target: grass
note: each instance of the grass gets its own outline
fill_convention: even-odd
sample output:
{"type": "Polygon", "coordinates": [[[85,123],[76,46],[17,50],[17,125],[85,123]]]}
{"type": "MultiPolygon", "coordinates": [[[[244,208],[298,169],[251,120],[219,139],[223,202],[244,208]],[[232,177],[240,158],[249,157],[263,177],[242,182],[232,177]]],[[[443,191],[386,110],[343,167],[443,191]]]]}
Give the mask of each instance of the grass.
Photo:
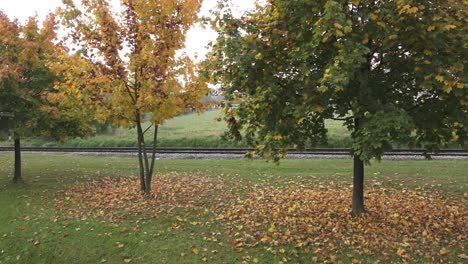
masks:
{"type": "MultiPolygon", "coordinates": [[[[256,257],[260,263],[278,263],[285,260],[295,263],[310,263],[314,256],[312,245],[311,252],[294,256],[294,246],[285,246],[286,254],[275,254],[260,246],[240,250],[230,242],[232,235],[226,235],[224,223],[213,221],[212,212],[205,212],[203,205],[195,211],[177,209],[171,214],[162,213],[154,218],[143,215],[131,215],[122,220],[88,217],[83,210],[80,217],[68,216],[69,211],[58,211],[57,200],[67,201],[70,196],[60,191],[75,186],[82,186],[87,182],[106,178],[135,177],[138,168],[135,158],[97,157],[80,157],[69,155],[24,154],[24,177],[27,184],[22,187],[13,186],[10,182],[12,166],[12,154],[0,154],[0,224],[0,263],[126,263],[193,263],[254,263],[256,257]]],[[[247,190],[256,186],[271,186],[283,187],[299,183],[314,186],[327,185],[330,181],[345,186],[351,185],[352,160],[283,160],[279,166],[262,161],[236,160],[158,160],[157,165],[157,176],[169,175],[174,178],[186,176],[196,179],[206,177],[218,180],[234,189],[240,186],[247,190]]],[[[383,161],[366,168],[366,187],[378,181],[385,188],[399,190],[417,190],[421,188],[444,191],[450,199],[463,199],[468,190],[467,161],[383,161]]],[[[353,248],[349,247],[337,257],[347,263],[355,258],[365,262],[367,258],[353,254],[353,248]]],[[[464,253],[450,249],[450,256],[437,260],[458,262],[463,261],[455,255],[464,253]]],[[[191,186],[173,186],[177,190],[185,188],[189,193],[191,186]]],[[[396,257],[395,262],[402,261],[396,257]]],[[[366,261],[376,261],[372,258],[366,261]]]]}
{"type": "MultiPolygon", "coordinates": [[[[227,129],[227,124],[223,121],[214,120],[223,115],[219,110],[212,110],[199,114],[195,113],[178,116],[168,121],[160,127],[158,138],[159,142],[158,145],[162,147],[239,147],[246,146],[245,142],[233,142],[224,138],[223,136],[227,129]]],[[[23,140],[23,146],[55,146],[59,145],[69,147],[117,147],[136,146],[136,141],[137,135],[135,129],[116,128],[112,133],[105,133],[86,138],[78,138],[69,140],[60,144],[49,139],[37,138],[28,138],[23,140]]],[[[340,121],[327,120],[326,125],[329,131],[329,145],[335,147],[350,147],[349,133],[340,121]]],[[[0,142],[3,145],[11,145],[14,143],[6,141],[0,142]]],[[[153,139],[153,134],[149,131],[146,138],[153,139]]]]}

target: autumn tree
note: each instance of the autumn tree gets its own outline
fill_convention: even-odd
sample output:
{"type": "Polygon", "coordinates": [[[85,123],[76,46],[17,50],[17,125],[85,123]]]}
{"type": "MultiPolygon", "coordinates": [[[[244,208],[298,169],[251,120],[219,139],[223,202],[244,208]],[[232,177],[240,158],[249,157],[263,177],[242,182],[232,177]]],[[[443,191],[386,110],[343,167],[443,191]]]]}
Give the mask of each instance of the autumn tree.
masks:
{"type": "Polygon", "coordinates": [[[135,0],[121,0],[119,6],[111,6],[107,0],[83,0],[78,6],[71,0],[63,0],[64,6],[59,12],[63,23],[70,32],[69,39],[76,48],[76,56],[70,59],[64,59],[62,63],[62,72],[69,77],[57,87],[69,94],[79,94],[96,110],[96,118],[101,121],[110,121],[115,125],[137,129],[138,154],[141,190],[150,194],[155,158],[158,126],[168,119],[189,110],[200,110],[203,106],[199,101],[207,92],[207,87],[197,74],[198,66],[179,50],[184,48],[186,31],[196,22],[201,3],[199,0],[157,0],[153,1],[135,0]],[[149,142],[145,136],[152,128],[154,132],[150,153],[146,150],[149,142]],[[143,127],[145,121],[149,121],[149,127],[143,127]]]}
{"type": "Polygon", "coordinates": [[[55,41],[57,24],[54,15],[49,15],[40,27],[35,17],[31,17],[23,24],[11,19],[0,10],[0,112],[6,112],[15,116],[0,119],[0,129],[13,131],[15,154],[15,165],[14,182],[19,183],[23,182],[21,175],[21,164],[20,139],[25,136],[51,136],[57,139],[62,139],[69,137],[85,135],[90,129],[82,118],[84,114],[80,111],[76,111],[60,103],[60,100],[51,100],[60,97],[54,87],[54,83],[59,77],[48,67],[48,63],[52,60],[59,51],[60,45],[55,41]]]}
{"type": "Polygon", "coordinates": [[[227,6],[220,9],[212,22],[219,35],[207,64],[212,71],[207,73],[222,89],[231,102],[226,109],[227,119],[234,131],[244,127],[247,140],[256,147],[257,153],[278,159],[285,155],[290,146],[302,147],[318,142],[326,136],[325,119],[341,120],[352,133],[352,152],[354,159],[354,186],[352,204],[352,211],[355,216],[364,212],[364,164],[374,158],[378,160],[395,144],[425,148],[429,153],[456,141],[463,143],[466,139],[468,122],[467,113],[468,98],[465,72],[467,43],[466,2],[454,0],[435,0],[423,1],[401,0],[388,1],[370,0],[328,0],[306,1],[269,0],[241,18],[234,18],[227,6]]]}

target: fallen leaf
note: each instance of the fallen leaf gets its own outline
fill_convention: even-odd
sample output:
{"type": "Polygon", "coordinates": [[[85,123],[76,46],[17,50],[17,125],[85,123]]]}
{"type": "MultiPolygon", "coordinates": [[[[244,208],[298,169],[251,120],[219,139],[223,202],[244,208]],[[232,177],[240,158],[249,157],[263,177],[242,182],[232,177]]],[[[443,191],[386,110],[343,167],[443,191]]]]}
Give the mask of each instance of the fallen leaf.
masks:
{"type": "Polygon", "coordinates": [[[442,247],[439,252],[440,255],[442,256],[447,254],[448,252],[448,250],[444,247],[442,247]]]}
{"type": "Polygon", "coordinates": [[[397,251],[397,255],[401,257],[402,256],[405,254],[405,250],[401,248],[400,247],[397,251]]]}

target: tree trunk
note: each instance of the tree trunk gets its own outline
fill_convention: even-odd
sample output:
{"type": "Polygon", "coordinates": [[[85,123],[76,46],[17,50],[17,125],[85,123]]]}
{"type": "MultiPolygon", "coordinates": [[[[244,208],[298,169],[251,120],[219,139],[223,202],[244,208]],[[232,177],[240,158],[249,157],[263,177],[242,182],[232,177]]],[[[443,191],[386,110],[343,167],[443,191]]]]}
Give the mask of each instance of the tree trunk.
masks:
{"type": "Polygon", "coordinates": [[[146,189],[145,180],[145,175],[143,162],[142,147],[140,140],[140,137],[138,137],[138,153],[139,165],[140,183],[140,189],[143,193],[146,189]]]}
{"type": "Polygon", "coordinates": [[[142,134],[142,149],[144,166],[145,176],[145,191],[144,191],[146,195],[150,194],[151,190],[151,181],[149,164],[148,159],[147,151],[144,139],[144,134],[141,127],[141,124],[139,124],[138,127],[142,134]]]}
{"type": "Polygon", "coordinates": [[[158,132],[158,125],[156,125],[154,131],[154,135],[152,147],[152,154],[151,159],[150,172],[149,174],[151,177],[152,178],[154,170],[155,165],[156,153],[157,142],[158,132]]]}
{"type": "Polygon", "coordinates": [[[14,176],[13,181],[15,184],[19,184],[23,183],[22,175],[21,170],[21,153],[20,142],[20,138],[19,136],[15,134],[14,139],[14,158],[15,156],[14,163],[14,176]]]}
{"type": "Polygon", "coordinates": [[[141,191],[147,195],[151,193],[151,183],[154,170],[156,155],[156,150],[158,130],[158,126],[156,124],[154,131],[154,137],[152,145],[152,150],[151,157],[148,157],[148,150],[147,152],[144,136],[147,131],[150,127],[147,130],[143,131],[141,122],[141,118],[139,112],[136,112],[136,122],[138,138],[138,152],[140,175],[140,183],[141,191]]]}
{"type": "Polygon", "coordinates": [[[140,115],[137,111],[136,115],[137,131],[138,158],[139,160],[140,186],[140,190],[145,193],[146,189],[145,172],[144,168],[143,159],[143,153],[144,143],[143,145],[144,137],[142,129],[141,131],[140,119],[140,115]]]}
{"type": "Polygon", "coordinates": [[[365,212],[364,203],[364,163],[355,153],[353,157],[354,161],[353,186],[352,209],[352,215],[357,216],[365,212]]]}
{"type": "MultiPolygon", "coordinates": [[[[353,161],[354,165],[353,174],[353,186],[352,209],[352,215],[357,216],[362,214],[365,212],[364,201],[364,161],[355,153],[353,153],[353,161]]],[[[371,56],[369,56],[365,65],[361,68],[360,75],[360,84],[358,94],[358,105],[364,105],[367,100],[366,95],[368,91],[369,73],[371,65],[371,56]]],[[[361,128],[362,124],[362,119],[360,118],[364,115],[358,111],[353,113],[354,117],[354,133],[358,133],[361,128]]]]}

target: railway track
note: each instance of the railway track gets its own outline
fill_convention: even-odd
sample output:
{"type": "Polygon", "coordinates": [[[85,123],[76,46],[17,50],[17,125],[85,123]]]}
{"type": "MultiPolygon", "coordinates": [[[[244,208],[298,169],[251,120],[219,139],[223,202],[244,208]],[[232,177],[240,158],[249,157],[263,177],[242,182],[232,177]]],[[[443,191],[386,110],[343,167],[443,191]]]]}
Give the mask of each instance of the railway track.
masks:
{"type": "MultiPolygon", "coordinates": [[[[27,152],[41,152],[64,153],[137,153],[138,149],[135,147],[109,147],[87,148],[51,147],[24,147],[20,150],[27,152]]],[[[157,153],[164,154],[231,154],[236,155],[244,154],[252,149],[244,148],[157,148],[157,153]]],[[[293,149],[289,150],[289,154],[312,155],[341,156],[350,155],[351,151],[350,149],[342,148],[315,148],[311,149],[306,149],[301,151],[293,149]]],[[[399,149],[385,152],[385,156],[422,156],[425,152],[421,149],[399,149]]],[[[468,157],[468,150],[452,149],[448,149],[429,154],[433,156],[447,156],[468,157]]],[[[0,147],[0,152],[14,151],[13,147],[0,147]]]]}

